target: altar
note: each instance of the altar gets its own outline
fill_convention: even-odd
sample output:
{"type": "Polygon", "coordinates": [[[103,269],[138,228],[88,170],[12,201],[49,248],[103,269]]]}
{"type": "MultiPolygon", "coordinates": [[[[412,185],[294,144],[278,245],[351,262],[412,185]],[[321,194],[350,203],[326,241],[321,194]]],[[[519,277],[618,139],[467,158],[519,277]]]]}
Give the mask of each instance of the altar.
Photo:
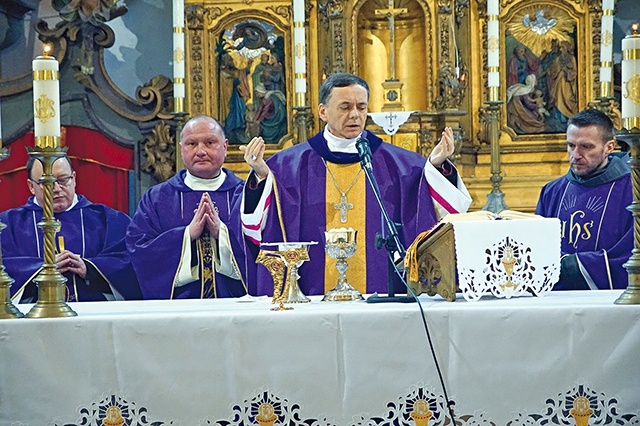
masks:
{"type": "MultiPolygon", "coordinates": [[[[253,299],[70,303],[78,317],[51,319],[13,319],[0,321],[0,425],[164,425],[189,426],[212,425],[280,425],[335,426],[451,424],[443,387],[438,375],[417,304],[325,303],[316,298],[289,311],[272,312],[270,298],[253,299]]],[[[553,292],[543,297],[524,296],[510,299],[486,297],[472,303],[460,298],[451,304],[439,298],[420,297],[437,360],[456,421],[460,425],[591,424],[637,424],[640,420],[640,305],[613,305],[621,291],[589,291],[581,292],[553,292]]],[[[24,313],[30,306],[18,305],[24,313]]]]}

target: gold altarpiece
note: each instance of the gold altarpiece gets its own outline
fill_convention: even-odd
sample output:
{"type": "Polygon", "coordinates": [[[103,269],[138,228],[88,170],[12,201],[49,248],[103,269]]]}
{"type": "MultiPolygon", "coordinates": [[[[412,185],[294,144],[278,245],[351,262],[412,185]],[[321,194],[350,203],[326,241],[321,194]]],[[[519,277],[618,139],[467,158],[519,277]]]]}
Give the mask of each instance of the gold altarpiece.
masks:
{"type": "MultiPolygon", "coordinates": [[[[370,111],[415,111],[395,135],[390,136],[370,120],[367,127],[387,141],[427,155],[445,126],[453,127],[457,146],[454,159],[474,199],[472,209],[482,208],[491,189],[490,153],[487,127],[486,0],[325,0],[304,2],[306,49],[296,48],[294,37],[293,4],[288,1],[187,0],[185,8],[187,55],[187,109],[190,115],[209,114],[222,119],[233,116],[246,119],[245,128],[231,138],[227,166],[243,176],[248,171],[237,146],[252,136],[265,131],[255,118],[265,97],[277,102],[286,118],[282,117],[277,131],[269,133],[267,156],[302,140],[323,128],[317,116],[318,90],[324,76],[343,71],[356,73],[368,81],[371,90],[370,111]],[[294,75],[294,55],[306,55],[306,94],[296,93],[294,75]],[[241,99],[237,112],[226,106],[241,99]]],[[[568,113],[565,107],[563,116],[545,116],[531,127],[518,128],[513,98],[525,101],[510,73],[510,61],[520,46],[538,68],[529,71],[538,77],[544,57],[549,62],[562,51],[575,70],[567,87],[574,97],[569,112],[596,105],[599,94],[599,64],[601,0],[501,0],[500,5],[500,100],[504,101],[499,111],[502,186],[507,204],[513,209],[532,212],[543,184],[567,172],[567,160],[562,120],[568,113]]],[[[607,107],[613,116],[620,113],[613,102],[607,107]]],[[[545,101],[550,112],[559,109],[545,101]]],[[[551,96],[548,86],[541,97],[551,96]]],[[[536,89],[544,83],[540,76],[536,89]]]]}

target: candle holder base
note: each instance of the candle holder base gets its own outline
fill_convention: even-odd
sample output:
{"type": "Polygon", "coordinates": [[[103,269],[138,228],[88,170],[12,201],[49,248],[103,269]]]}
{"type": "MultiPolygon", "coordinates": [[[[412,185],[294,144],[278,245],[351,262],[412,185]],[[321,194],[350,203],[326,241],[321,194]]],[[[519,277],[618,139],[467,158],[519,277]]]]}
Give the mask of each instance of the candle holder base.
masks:
{"type": "Polygon", "coordinates": [[[615,304],[620,305],[636,305],[640,304],[640,287],[634,288],[630,286],[614,301],[615,304]]]}
{"type": "Polygon", "coordinates": [[[24,316],[22,312],[19,311],[11,301],[10,296],[10,290],[11,284],[15,281],[4,271],[4,266],[0,263],[0,299],[1,303],[0,310],[0,319],[21,318],[24,316]]]}
{"type": "Polygon", "coordinates": [[[67,280],[56,268],[55,265],[46,265],[34,280],[38,288],[38,301],[25,316],[25,318],[48,318],[77,316],[77,313],[70,308],[65,301],[64,294],[66,288],[65,284],[67,280]]]}

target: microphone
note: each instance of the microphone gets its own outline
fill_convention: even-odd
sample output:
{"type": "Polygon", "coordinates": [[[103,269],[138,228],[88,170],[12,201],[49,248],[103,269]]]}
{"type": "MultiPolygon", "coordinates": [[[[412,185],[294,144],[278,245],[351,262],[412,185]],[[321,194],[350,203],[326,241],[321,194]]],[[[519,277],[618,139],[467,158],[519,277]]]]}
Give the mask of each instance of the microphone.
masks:
{"type": "Polygon", "coordinates": [[[356,146],[360,158],[361,166],[371,171],[372,171],[371,156],[371,152],[368,139],[361,137],[356,141],[356,146]]]}

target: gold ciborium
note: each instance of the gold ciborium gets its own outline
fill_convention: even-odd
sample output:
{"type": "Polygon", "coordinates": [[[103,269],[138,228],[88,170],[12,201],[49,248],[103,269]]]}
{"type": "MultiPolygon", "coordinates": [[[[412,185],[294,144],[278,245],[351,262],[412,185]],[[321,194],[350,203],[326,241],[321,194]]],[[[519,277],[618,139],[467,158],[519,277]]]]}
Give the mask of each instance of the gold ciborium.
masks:
{"type": "Polygon", "coordinates": [[[261,244],[261,249],[255,263],[262,263],[269,271],[274,281],[273,303],[280,305],[272,310],[286,310],[293,309],[284,307],[284,303],[306,303],[311,300],[300,290],[298,283],[299,276],[298,271],[303,262],[309,260],[308,247],[318,242],[292,242],[290,243],[265,243],[261,244]]]}
{"type": "Polygon", "coordinates": [[[328,256],[332,258],[337,259],[336,266],[340,274],[337,285],[331,290],[327,292],[322,300],[325,301],[350,301],[363,300],[362,294],[347,282],[346,271],[348,267],[347,259],[353,256],[357,249],[356,236],[357,238],[357,231],[351,228],[337,228],[325,232],[326,243],[325,250],[328,256]]]}

